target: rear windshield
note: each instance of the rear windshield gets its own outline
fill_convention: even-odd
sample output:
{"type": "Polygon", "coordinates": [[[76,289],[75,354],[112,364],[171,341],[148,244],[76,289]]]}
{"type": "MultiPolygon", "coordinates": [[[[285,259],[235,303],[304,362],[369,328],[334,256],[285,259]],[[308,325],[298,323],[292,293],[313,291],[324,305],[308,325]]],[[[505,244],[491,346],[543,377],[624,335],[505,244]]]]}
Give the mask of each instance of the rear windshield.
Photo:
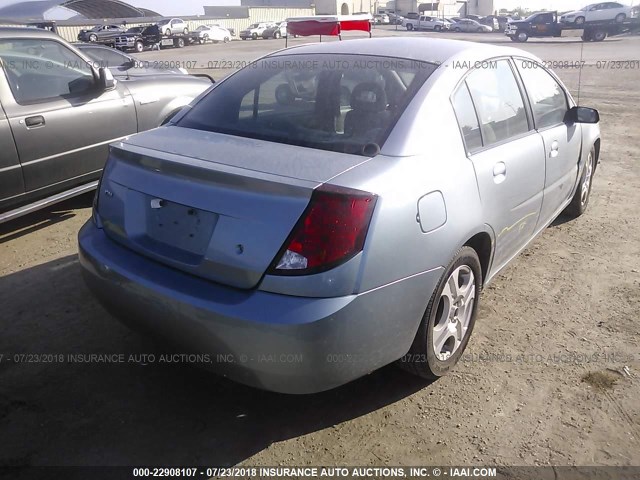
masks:
{"type": "Polygon", "coordinates": [[[291,55],[266,58],[240,71],[221,83],[195,105],[177,124],[181,127],[354,154],[365,154],[381,146],[412,97],[437,66],[429,63],[397,58],[356,55],[317,55],[291,55]]]}

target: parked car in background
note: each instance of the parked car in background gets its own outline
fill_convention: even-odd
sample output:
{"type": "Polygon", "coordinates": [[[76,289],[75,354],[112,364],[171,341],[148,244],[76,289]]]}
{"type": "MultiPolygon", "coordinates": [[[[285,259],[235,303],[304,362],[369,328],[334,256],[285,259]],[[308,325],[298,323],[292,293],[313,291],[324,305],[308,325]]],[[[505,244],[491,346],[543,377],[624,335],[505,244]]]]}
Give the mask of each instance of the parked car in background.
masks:
{"type": "Polygon", "coordinates": [[[231,40],[233,36],[231,32],[227,29],[221,26],[217,25],[201,25],[194,31],[198,36],[199,43],[206,43],[207,41],[211,41],[215,43],[222,42],[227,43],[231,40]]]}
{"type": "Polygon", "coordinates": [[[137,59],[118,50],[107,46],[90,44],[79,44],[75,46],[93,61],[94,68],[100,68],[104,67],[109,68],[114,77],[119,78],[123,77],[128,78],[143,75],[161,75],[165,74],[180,75],[185,75],[189,72],[183,68],[164,68],[156,67],[154,63],[137,59]]]}
{"type": "Polygon", "coordinates": [[[634,16],[634,11],[632,7],[616,2],[603,2],[586,6],[580,10],[566,13],[560,17],[560,22],[567,23],[573,23],[580,26],[586,22],[615,20],[613,21],[620,23],[634,16]]]}
{"type": "Polygon", "coordinates": [[[117,49],[124,50],[134,50],[137,52],[141,52],[145,50],[145,48],[152,47],[160,44],[163,34],[159,26],[155,24],[149,25],[131,28],[126,33],[116,36],[114,45],[117,49]]]}
{"type": "Polygon", "coordinates": [[[396,25],[402,25],[403,23],[404,17],[398,14],[393,13],[389,13],[388,15],[390,19],[390,23],[396,25]]]}
{"type": "Polygon", "coordinates": [[[113,43],[115,37],[125,32],[126,30],[124,26],[115,24],[109,24],[107,25],[97,25],[88,30],[84,29],[80,30],[77,40],[85,42],[113,43]]]}
{"type": "Polygon", "coordinates": [[[386,14],[376,14],[373,16],[374,22],[374,23],[379,24],[390,24],[390,17],[386,14]]]}
{"type": "Polygon", "coordinates": [[[500,24],[498,20],[497,16],[491,15],[490,16],[486,16],[481,18],[478,22],[480,24],[488,26],[492,28],[492,31],[499,31],[500,27],[500,24]]]}
{"type": "Polygon", "coordinates": [[[95,187],[108,153],[108,144],[132,134],[157,127],[169,119],[211,85],[211,81],[184,75],[138,76],[114,79],[109,68],[94,68],[94,60],[55,34],[42,30],[23,28],[0,28],[0,59],[4,68],[0,69],[0,143],[3,153],[0,159],[0,223],[65,199],[89,191],[95,187]]]}
{"type": "Polygon", "coordinates": [[[287,37],[288,33],[287,32],[287,22],[283,21],[269,27],[264,30],[261,35],[263,39],[277,39],[287,37]]]}
{"type": "Polygon", "coordinates": [[[424,378],[436,379],[450,372],[465,352],[478,315],[481,290],[562,212],[578,217],[587,209],[600,149],[599,112],[576,105],[568,89],[535,55],[515,49],[442,39],[395,37],[309,44],[275,52],[226,78],[162,128],[132,136],[112,146],[90,220],[79,230],[79,259],[88,288],[108,310],[129,325],[172,342],[179,351],[227,359],[205,364],[234,380],[265,389],[291,393],[310,393],[333,388],[394,362],[424,378]],[[312,65],[303,70],[287,67],[293,63],[312,65]],[[455,63],[470,65],[465,68],[440,68],[455,63]],[[439,141],[425,143],[425,131],[439,141]],[[473,68],[480,63],[492,64],[492,68],[473,68]]]}
{"type": "Polygon", "coordinates": [[[467,32],[488,33],[494,30],[489,26],[480,24],[479,22],[466,18],[463,19],[461,19],[452,26],[452,30],[456,32],[467,32]]]}
{"type": "Polygon", "coordinates": [[[240,31],[239,36],[242,40],[252,39],[255,40],[262,36],[263,32],[267,29],[275,26],[275,23],[271,22],[261,22],[259,23],[255,23],[249,26],[247,29],[240,31]]]}
{"type": "Polygon", "coordinates": [[[431,30],[438,31],[445,30],[448,25],[442,20],[438,19],[434,17],[426,16],[421,16],[416,19],[405,19],[403,24],[408,31],[417,30],[431,30]]]}
{"type": "Polygon", "coordinates": [[[454,19],[446,18],[444,18],[443,21],[447,26],[449,30],[453,30],[454,26],[455,26],[456,22],[454,19]]]}
{"type": "Polygon", "coordinates": [[[173,18],[160,21],[157,24],[163,34],[167,36],[178,34],[182,34],[186,35],[189,33],[189,29],[187,23],[183,20],[179,18],[173,18]]]}

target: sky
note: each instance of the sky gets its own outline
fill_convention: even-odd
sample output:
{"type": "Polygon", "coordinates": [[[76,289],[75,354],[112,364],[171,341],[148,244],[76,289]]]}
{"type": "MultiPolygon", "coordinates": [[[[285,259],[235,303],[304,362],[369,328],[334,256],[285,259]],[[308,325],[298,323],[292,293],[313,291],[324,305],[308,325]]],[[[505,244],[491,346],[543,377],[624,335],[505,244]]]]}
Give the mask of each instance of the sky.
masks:
{"type": "MultiPolygon", "coordinates": [[[[204,14],[203,5],[239,5],[241,0],[182,0],[178,1],[172,0],[124,0],[130,4],[137,7],[148,8],[166,16],[193,15],[200,15],[204,14]]],[[[511,9],[520,6],[524,7],[530,10],[539,10],[544,9],[551,10],[566,11],[581,8],[589,3],[593,3],[597,0],[496,0],[500,8],[507,8],[511,9]]],[[[60,16],[62,9],[56,9],[56,11],[52,11],[52,18],[62,19],[72,15],[60,16]]],[[[0,7],[16,3],[20,3],[19,0],[0,0],[0,7]]],[[[640,0],[618,0],[628,4],[639,4],[640,0]]]]}

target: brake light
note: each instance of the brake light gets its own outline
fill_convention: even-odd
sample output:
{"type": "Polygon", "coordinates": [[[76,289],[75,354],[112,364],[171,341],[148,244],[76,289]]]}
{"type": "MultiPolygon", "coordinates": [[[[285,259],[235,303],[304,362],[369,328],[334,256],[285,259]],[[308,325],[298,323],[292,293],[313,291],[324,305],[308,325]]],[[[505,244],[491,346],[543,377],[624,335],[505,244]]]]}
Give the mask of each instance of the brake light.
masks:
{"type": "Polygon", "coordinates": [[[322,186],[314,191],[309,204],[273,263],[269,273],[284,275],[303,275],[325,271],[344,263],[362,250],[376,202],[377,196],[363,191],[331,186],[322,186]]]}

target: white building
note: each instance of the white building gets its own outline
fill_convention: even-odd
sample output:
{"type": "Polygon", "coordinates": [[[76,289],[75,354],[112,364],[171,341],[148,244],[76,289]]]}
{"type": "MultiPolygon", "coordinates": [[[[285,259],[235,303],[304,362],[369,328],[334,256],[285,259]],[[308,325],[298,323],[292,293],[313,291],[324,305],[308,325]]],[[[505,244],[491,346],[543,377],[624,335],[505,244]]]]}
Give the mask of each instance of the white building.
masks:
{"type": "Polygon", "coordinates": [[[372,0],[314,0],[316,15],[337,15],[335,14],[347,15],[359,12],[371,12],[373,7],[372,0]]]}

